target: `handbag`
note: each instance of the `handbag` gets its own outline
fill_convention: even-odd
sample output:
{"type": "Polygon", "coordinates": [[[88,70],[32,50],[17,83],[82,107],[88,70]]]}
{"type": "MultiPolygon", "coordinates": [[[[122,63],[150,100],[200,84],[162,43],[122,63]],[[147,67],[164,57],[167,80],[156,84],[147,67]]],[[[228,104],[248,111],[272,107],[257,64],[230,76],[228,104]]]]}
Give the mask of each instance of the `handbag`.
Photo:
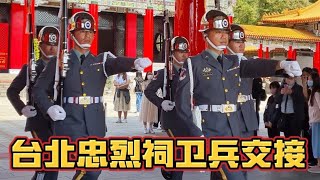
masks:
{"type": "Polygon", "coordinates": [[[193,99],[194,81],[192,67],[191,59],[189,58],[187,59],[188,65],[188,67],[190,79],[190,92],[191,98],[190,96],[191,109],[193,118],[193,122],[202,132],[202,128],[201,121],[202,117],[201,112],[198,106],[194,106],[193,99]]]}

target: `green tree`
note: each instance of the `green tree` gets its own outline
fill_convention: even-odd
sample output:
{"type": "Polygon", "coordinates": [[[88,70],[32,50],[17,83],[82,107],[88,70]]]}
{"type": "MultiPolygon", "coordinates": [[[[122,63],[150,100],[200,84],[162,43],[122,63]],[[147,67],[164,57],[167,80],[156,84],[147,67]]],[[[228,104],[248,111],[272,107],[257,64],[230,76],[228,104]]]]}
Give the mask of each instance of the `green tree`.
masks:
{"type": "Polygon", "coordinates": [[[310,4],[309,0],[237,0],[236,6],[234,7],[235,21],[236,23],[245,24],[257,24],[260,20],[263,15],[267,13],[279,12],[280,13],[285,10],[290,10],[298,8],[307,7],[305,6],[311,5],[310,4]]]}

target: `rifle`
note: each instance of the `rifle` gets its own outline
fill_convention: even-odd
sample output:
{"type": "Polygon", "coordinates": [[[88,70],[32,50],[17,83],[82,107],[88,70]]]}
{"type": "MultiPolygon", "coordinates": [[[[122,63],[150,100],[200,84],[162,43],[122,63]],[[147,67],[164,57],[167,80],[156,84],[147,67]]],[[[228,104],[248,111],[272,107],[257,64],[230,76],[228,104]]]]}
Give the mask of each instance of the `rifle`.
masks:
{"type": "Polygon", "coordinates": [[[163,98],[167,100],[172,100],[173,96],[172,86],[173,78],[173,62],[172,55],[170,49],[171,44],[170,29],[169,13],[168,9],[165,8],[165,0],[164,1],[164,33],[163,40],[164,38],[163,44],[164,42],[163,55],[165,63],[164,76],[164,77],[163,98]]]}
{"type": "Polygon", "coordinates": [[[38,46],[37,41],[35,30],[34,15],[35,14],[31,12],[34,8],[34,4],[35,4],[34,0],[25,0],[26,5],[27,3],[28,13],[27,20],[26,31],[29,36],[29,59],[27,62],[26,90],[27,96],[27,104],[30,105],[34,106],[34,101],[31,95],[30,91],[35,82],[35,79],[37,75],[36,68],[36,51],[38,46]]]}
{"type": "Polygon", "coordinates": [[[60,104],[62,107],[63,103],[63,96],[64,84],[64,80],[69,69],[68,64],[69,59],[68,48],[68,41],[67,37],[68,29],[68,4],[67,0],[61,0],[60,5],[59,16],[58,14],[60,21],[60,37],[58,46],[57,59],[55,75],[54,92],[54,96],[53,100],[57,103],[58,91],[58,84],[60,83],[59,93],[60,97],[60,104]]]}

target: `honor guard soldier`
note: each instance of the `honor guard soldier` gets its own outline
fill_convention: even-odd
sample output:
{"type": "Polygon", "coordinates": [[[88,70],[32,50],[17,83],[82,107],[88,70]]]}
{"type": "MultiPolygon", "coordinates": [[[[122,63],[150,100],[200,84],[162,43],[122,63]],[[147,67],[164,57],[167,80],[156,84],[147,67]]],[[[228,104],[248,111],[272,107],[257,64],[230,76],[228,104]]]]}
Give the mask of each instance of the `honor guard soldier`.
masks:
{"type": "MultiPolygon", "coordinates": [[[[167,81],[168,77],[168,72],[166,72],[166,69],[160,69],[157,73],[153,80],[144,91],[145,96],[156,106],[161,109],[161,115],[160,119],[162,128],[166,130],[167,134],[171,137],[181,137],[188,136],[187,132],[184,127],[186,127],[183,122],[178,122],[176,116],[176,110],[174,107],[174,97],[170,100],[169,99],[170,93],[168,92],[165,93],[166,97],[162,98],[158,97],[157,94],[158,89],[162,89],[162,93],[167,88],[165,87],[169,82],[167,81]]],[[[171,41],[171,47],[170,51],[172,52],[173,66],[173,80],[171,86],[171,90],[174,95],[179,79],[179,71],[188,57],[190,52],[189,48],[189,44],[188,40],[184,37],[180,36],[175,36],[171,41]]],[[[167,172],[163,170],[162,171],[163,176],[167,179],[178,180],[182,179],[183,171],[167,172]]]]}
{"type": "MultiPolygon", "coordinates": [[[[28,65],[24,65],[18,75],[13,81],[10,86],[7,90],[7,96],[11,103],[17,111],[19,115],[24,115],[27,119],[25,129],[25,131],[30,131],[33,138],[39,138],[43,142],[48,142],[49,137],[53,135],[51,124],[51,119],[47,116],[41,113],[37,104],[38,103],[34,103],[32,99],[29,100],[29,104],[25,104],[20,97],[20,92],[26,87],[28,83],[30,84],[28,88],[28,96],[32,98],[31,94],[33,91],[32,83],[30,83],[31,73],[29,73],[32,69],[28,65]]],[[[36,76],[34,81],[36,82],[38,77],[52,57],[54,57],[57,53],[58,42],[59,36],[59,31],[56,27],[50,26],[44,26],[40,31],[38,37],[39,44],[39,48],[41,53],[41,57],[38,61],[37,59],[35,69],[36,76]]],[[[38,179],[53,180],[58,178],[58,172],[53,171],[49,171],[43,172],[37,171],[32,178],[34,180],[38,179]]],[[[50,97],[50,94],[46,95],[47,100],[49,95],[50,97]]]]}
{"type": "MultiPolygon", "coordinates": [[[[106,129],[104,108],[103,105],[103,93],[107,77],[119,73],[139,70],[140,72],[146,67],[151,65],[151,61],[147,58],[140,58],[136,59],[123,57],[107,56],[108,52],[100,54],[96,57],[91,53],[89,49],[93,41],[96,30],[95,22],[91,14],[84,12],[78,12],[72,16],[69,22],[69,32],[75,44],[74,48],[69,53],[68,70],[64,79],[63,96],[59,98],[63,99],[63,106],[52,103],[47,97],[47,90],[52,88],[55,78],[56,59],[52,60],[41,74],[34,88],[34,97],[39,106],[40,110],[50,116],[54,122],[54,135],[70,137],[74,142],[79,138],[85,138],[90,136],[101,137],[105,137],[106,129]]],[[[73,179],[86,179],[97,180],[102,171],[80,171],[78,170],[73,179]]]]}
{"type": "MultiPolygon", "coordinates": [[[[227,15],[220,11],[216,10],[209,10],[202,18],[200,29],[207,45],[207,49],[195,56],[188,59],[180,73],[179,81],[177,87],[175,99],[177,116],[178,121],[184,121],[190,134],[197,137],[204,135],[206,137],[229,137],[233,136],[240,137],[241,135],[239,124],[241,120],[238,115],[240,110],[237,104],[239,89],[239,76],[243,78],[252,78],[266,75],[270,76],[274,74],[276,70],[282,68],[294,75],[298,76],[301,74],[301,70],[297,62],[293,63],[288,62],[280,63],[277,61],[262,61],[258,60],[244,61],[239,65],[238,57],[234,56],[227,58],[222,54],[228,43],[230,27],[227,15]]],[[[231,180],[242,180],[246,179],[245,173],[241,171],[229,171],[226,166],[222,166],[221,173],[219,178],[227,178],[231,180]]],[[[215,173],[211,173],[211,179],[217,178],[215,173]]]]}
{"type": "MultiPolygon", "coordinates": [[[[245,123],[241,123],[240,130],[242,134],[241,137],[247,137],[254,136],[254,131],[255,131],[259,129],[258,122],[254,105],[254,100],[252,96],[252,87],[253,79],[251,78],[240,78],[239,76],[239,83],[238,85],[240,89],[239,92],[238,99],[238,103],[241,111],[239,111],[239,116],[243,118],[244,122],[245,123]]],[[[228,47],[227,47],[229,54],[236,55],[237,55],[239,59],[239,63],[243,60],[247,60],[247,58],[243,56],[245,49],[245,40],[246,42],[245,32],[243,28],[238,25],[232,24],[230,34],[228,47]]]]}

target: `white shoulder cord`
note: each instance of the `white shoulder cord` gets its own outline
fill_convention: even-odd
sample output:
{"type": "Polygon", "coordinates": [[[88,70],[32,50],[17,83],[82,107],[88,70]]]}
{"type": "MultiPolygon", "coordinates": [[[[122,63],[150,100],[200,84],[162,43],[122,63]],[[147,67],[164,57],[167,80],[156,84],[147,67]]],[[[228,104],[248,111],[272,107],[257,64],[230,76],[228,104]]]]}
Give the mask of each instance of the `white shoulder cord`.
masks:
{"type": "Polygon", "coordinates": [[[193,96],[194,92],[193,93],[194,89],[194,84],[193,73],[191,59],[189,58],[187,59],[188,65],[188,67],[190,79],[190,87],[191,103],[191,110],[195,109],[194,108],[193,100],[193,96]]]}
{"type": "Polygon", "coordinates": [[[108,52],[104,52],[103,61],[103,71],[105,75],[105,77],[108,77],[107,72],[106,74],[105,63],[106,61],[109,57],[114,58],[118,58],[116,56],[109,51],[108,52]]]}

